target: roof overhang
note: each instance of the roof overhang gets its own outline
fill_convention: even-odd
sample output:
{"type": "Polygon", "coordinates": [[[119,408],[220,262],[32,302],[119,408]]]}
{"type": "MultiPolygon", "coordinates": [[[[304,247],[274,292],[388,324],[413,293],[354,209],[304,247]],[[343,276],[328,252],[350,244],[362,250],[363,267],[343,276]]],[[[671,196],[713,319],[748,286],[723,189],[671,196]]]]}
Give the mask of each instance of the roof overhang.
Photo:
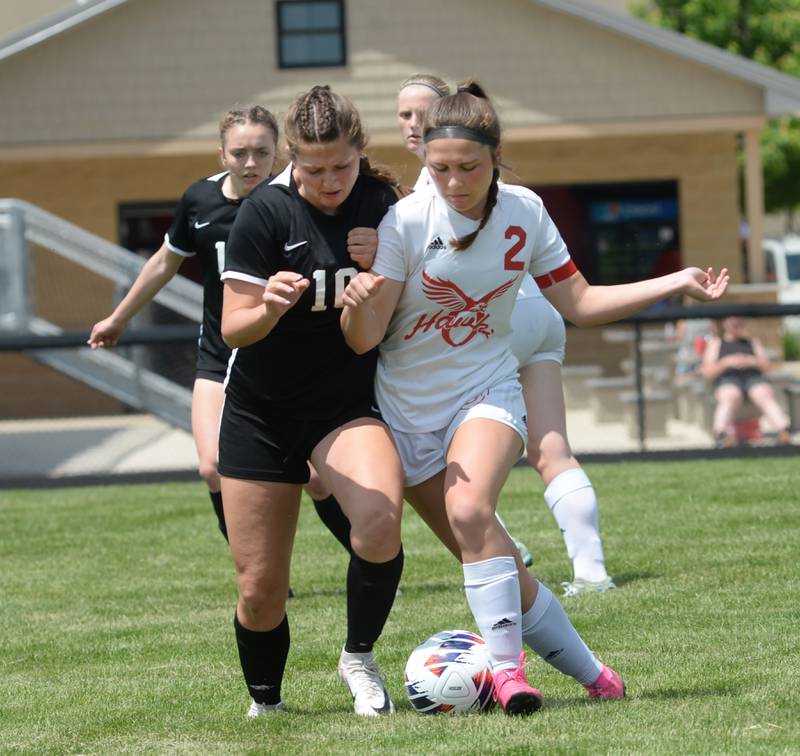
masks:
{"type": "MultiPolygon", "coordinates": [[[[741,133],[762,128],[767,122],[766,116],[748,115],[739,117],[732,116],[696,119],[642,119],[637,121],[591,122],[509,128],[503,131],[503,143],[535,142],[651,136],[686,135],[705,133],[741,133]]],[[[59,159],[65,160],[101,157],[156,157],[212,154],[218,147],[218,139],[172,139],[153,141],[87,142],[79,144],[48,145],[46,149],[39,145],[23,145],[0,148],[0,161],[29,161],[59,159]]],[[[396,132],[391,130],[370,133],[370,146],[382,148],[400,148],[396,132]]]]}
{"type": "MultiPolygon", "coordinates": [[[[767,122],[766,116],[749,114],[741,116],[730,116],[676,119],[663,118],[616,121],[603,121],[550,125],[546,124],[527,127],[511,127],[503,130],[503,143],[532,142],[650,136],[664,136],[680,134],[723,133],[741,133],[752,130],[760,130],[767,122]]],[[[371,133],[370,144],[381,147],[398,146],[396,132],[371,133]]]]}

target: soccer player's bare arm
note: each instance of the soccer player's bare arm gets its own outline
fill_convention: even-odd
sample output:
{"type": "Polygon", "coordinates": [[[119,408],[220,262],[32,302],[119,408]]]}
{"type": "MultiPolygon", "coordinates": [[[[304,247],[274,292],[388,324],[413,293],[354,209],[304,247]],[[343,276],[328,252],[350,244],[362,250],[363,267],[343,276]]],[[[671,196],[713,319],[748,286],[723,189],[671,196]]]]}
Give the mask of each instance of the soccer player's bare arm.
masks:
{"type": "Polygon", "coordinates": [[[250,345],[264,338],[272,329],[285,312],[294,305],[302,293],[309,285],[309,281],[290,271],[280,271],[269,278],[265,288],[258,284],[231,278],[226,280],[224,289],[222,323],[222,334],[225,341],[232,349],[250,345]]]}
{"type": "Polygon", "coordinates": [[[695,267],[690,267],[664,276],[631,283],[612,286],[590,286],[579,271],[551,286],[542,287],[542,292],[563,316],[579,327],[599,325],[619,320],[661,300],[677,294],[684,294],[701,301],[710,301],[720,298],[726,289],[729,281],[728,271],[724,268],[717,276],[711,268],[705,271],[695,267]]]}
{"type": "Polygon", "coordinates": [[[95,324],[92,329],[90,337],[87,342],[93,348],[114,346],[130,320],[137,313],[174,277],[183,262],[184,258],[170,250],[165,242],[147,261],[126,295],[109,317],[95,324]]]}
{"type": "Polygon", "coordinates": [[[342,300],[344,305],[341,322],[346,344],[358,354],[365,353],[379,344],[382,340],[404,288],[404,283],[368,272],[360,274],[350,281],[344,292],[342,300]]]}

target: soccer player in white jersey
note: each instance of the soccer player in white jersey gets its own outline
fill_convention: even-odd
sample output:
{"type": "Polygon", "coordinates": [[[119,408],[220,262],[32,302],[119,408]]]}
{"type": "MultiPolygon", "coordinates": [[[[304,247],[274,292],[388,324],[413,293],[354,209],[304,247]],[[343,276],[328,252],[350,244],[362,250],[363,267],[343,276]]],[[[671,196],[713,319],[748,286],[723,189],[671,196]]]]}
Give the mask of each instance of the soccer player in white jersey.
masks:
{"type": "Polygon", "coordinates": [[[692,267],[656,279],[615,286],[590,286],[574,265],[560,235],[537,195],[525,188],[499,183],[500,128],[496,113],[479,84],[468,82],[454,95],[439,99],[429,110],[425,125],[426,164],[438,191],[413,193],[391,208],[379,228],[379,246],[373,269],[353,278],[343,294],[342,327],[348,344],[358,353],[381,345],[375,390],[383,418],[391,427],[403,463],[407,498],[412,501],[426,500],[425,510],[439,513],[439,522],[430,524],[444,542],[460,552],[468,603],[488,646],[495,675],[494,697],[508,714],[530,713],[541,707],[541,695],[525,679],[522,640],[553,666],[582,683],[593,698],[621,698],[625,691],[620,675],[597,660],[578,635],[554,595],[517,564],[513,543],[494,516],[499,493],[526,440],[525,409],[511,345],[511,314],[519,287],[527,271],[537,278],[546,297],[562,315],[580,327],[619,320],[663,298],[682,293],[703,301],[718,299],[726,290],[729,275],[692,267]]]}
{"type": "MultiPolygon", "coordinates": [[[[573,580],[561,583],[565,597],[585,592],[604,592],[616,587],[606,570],[604,551],[600,534],[598,502],[593,485],[573,454],[567,438],[566,417],[560,367],[564,359],[566,335],[563,319],[544,297],[530,276],[526,276],[520,288],[512,315],[512,349],[520,364],[519,377],[527,410],[528,432],[527,459],[539,473],[546,487],[544,498],[562,534],[573,569],[573,580]]],[[[430,74],[419,73],[410,75],[400,86],[397,104],[398,125],[406,147],[424,163],[424,145],[422,138],[425,115],[434,101],[449,94],[449,86],[441,79],[430,74]]],[[[415,192],[432,188],[431,176],[423,165],[414,187],[415,192]]],[[[526,546],[511,535],[527,567],[533,562],[526,546]]]]}
{"type": "MultiPolygon", "coordinates": [[[[424,147],[422,136],[425,116],[431,104],[437,99],[449,95],[450,89],[446,82],[432,74],[416,73],[405,79],[400,86],[398,93],[397,108],[398,124],[403,141],[408,150],[417,156],[420,162],[424,163],[424,147]]],[[[533,562],[531,552],[523,542],[510,534],[525,566],[531,566],[533,562]]],[[[423,165],[413,189],[415,191],[427,190],[432,187],[428,171],[423,165]]],[[[496,513],[498,520],[506,527],[500,515],[496,513]]]]}

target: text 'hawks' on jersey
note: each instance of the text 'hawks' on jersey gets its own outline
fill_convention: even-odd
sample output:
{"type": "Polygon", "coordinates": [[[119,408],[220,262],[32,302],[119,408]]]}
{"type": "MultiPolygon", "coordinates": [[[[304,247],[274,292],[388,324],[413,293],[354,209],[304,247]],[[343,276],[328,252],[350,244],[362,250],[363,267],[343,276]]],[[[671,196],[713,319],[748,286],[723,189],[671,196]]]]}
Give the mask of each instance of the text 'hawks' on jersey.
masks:
{"type": "Polygon", "coordinates": [[[481,390],[516,376],[517,362],[511,351],[510,320],[518,289],[529,271],[542,287],[570,276],[576,269],[558,231],[537,195],[525,188],[500,183],[497,203],[486,225],[469,248],[458,252],[448,243],[477,229],[478,223],[452,210],[438,193],[426,190],[403,199],[389,212],[379,228],[379,247],[373,269],[388,278],[406,283],[380,350],[381,355],[375,388],[382,412],[391,426],[406,432],[426,432],[446,427],[459,407],[481,390]]]}
{"type": "Polygon", "coordinates": [[[350,228],[377,226],[389,207],[398,200],[392,187],[372,177],[359,176],[351,193],[334,216],[321,213],[299,195],[289,167],[268,184],[261,184],[243,204],[230,236],[223,279],[236,279],[266,286],[269,277],[279,271],[296,271],[311,283],[293,307],[286,312],[266,338],[250,346],[237,349],[229,369],[227,393],[244,402],[268,408],[277,415],[323,420],[341,411],[342,403],[371,400],[377,351],[358,356],[345,344],[340,325],[343,291],[359,269],[347,253],[346,238],[350,228]]]}
{"type": "Polygon", "coordinates": [[[221,338],[221,321],[223,285],[220,276],[224,267],[225,249],[229,234],[241,204],[241,200],[229,199],[223,194],[222,186],[229,172],[225,171],[193,183],[184,193],[178,205],[173,222],[165,236],[165,241],[170,250],[184,257],[198,255],[203,273],[203,283],[204,299],[202,333],[199,345],[198,365],[216,366],[223,374],[231,351],[221,338]]]}

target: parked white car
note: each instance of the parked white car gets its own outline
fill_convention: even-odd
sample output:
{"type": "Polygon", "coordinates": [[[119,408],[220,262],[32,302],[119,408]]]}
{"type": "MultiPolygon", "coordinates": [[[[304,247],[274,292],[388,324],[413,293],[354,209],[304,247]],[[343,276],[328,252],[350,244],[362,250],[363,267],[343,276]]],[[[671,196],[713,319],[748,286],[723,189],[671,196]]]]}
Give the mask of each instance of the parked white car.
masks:
{"type": "MultiPolygon", "coordinates": [[[[765,280],[778,284],[777,301],[781,304],[800,304],[800,235],[790,234],[780,239],[765,239],[763,243],[765,270],[765,280]]],[[[791,316],[784,319],[784,326],[791,331],[800,332],[800,316],[791,316]]]]}

